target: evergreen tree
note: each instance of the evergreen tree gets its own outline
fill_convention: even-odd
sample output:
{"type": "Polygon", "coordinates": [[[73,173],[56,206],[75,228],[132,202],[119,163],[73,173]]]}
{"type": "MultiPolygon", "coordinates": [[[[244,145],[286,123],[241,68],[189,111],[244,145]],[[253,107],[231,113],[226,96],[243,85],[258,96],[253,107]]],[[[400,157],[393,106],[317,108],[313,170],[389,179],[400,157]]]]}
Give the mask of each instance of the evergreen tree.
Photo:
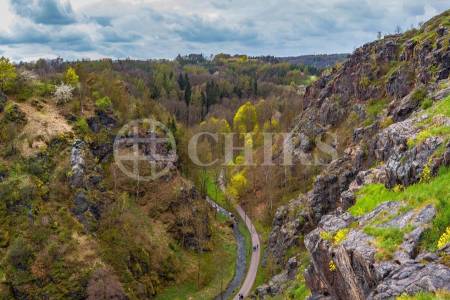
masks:
{"type": "Polygon", "coordinates": [[[189,107],[191,102],[192,94],[191,83],[190,85],[189,79],[186,73],[185,77],[184,82],[185,80],[185,87],[184,91],[185,91],[184,95],[184,99],[187,106],[189,107]]]}
{"type": "Polygon", "coordinates": [[[179,86],[181,90],[184,90],[186,86],[186,83],[182,73],[180,73],[177,80],[179,86]]]}
{"type": "Polygon", "coordinates": [[[185,84],[184,98],[187,108],[187,125],[189,126],[190,105],[191,104],[192,92],[191,85],[187,74],[185,74],[185,80],[186,86],[185,84]]]}

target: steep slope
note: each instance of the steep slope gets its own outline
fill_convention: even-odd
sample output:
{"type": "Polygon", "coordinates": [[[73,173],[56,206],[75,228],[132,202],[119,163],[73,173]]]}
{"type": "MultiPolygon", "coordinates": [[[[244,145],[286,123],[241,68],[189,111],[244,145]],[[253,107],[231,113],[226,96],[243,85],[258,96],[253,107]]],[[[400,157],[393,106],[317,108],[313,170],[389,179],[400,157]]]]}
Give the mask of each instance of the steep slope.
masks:
{"type": "MultiPolygon", "coordinates": [[[[299,157],[299,164],[316,152],[317,140],[331,142],[339,157],[323,159],[331,161],[316,179],[311,190],[277,211],[269,241],[269,250],[281,265],[285,263],[292,248],[302,247],[303,237],[312,260],[306,280],[314,295],[342,299],[363,299],[372,293],[373,297],[388,297],[375,289],[395,277],[395,273],[386,272],[380,278],[372,274],[376,271],[367,270],[369,277],[361,275],[365,268],[373,268],[372,262],[358,263],[348,249],[346,264],[333,262],[334,248],[325,242],[345,228],[350,227],[345,233],[359,232],[350,225],[358,221],[341,214],[353,205],[358,197],[357,191],[365,184],[382,183],[388,188],[403,189],[420,181],[423,176],[436,176],[440,167],[448,163],[448,100],[441,100],[450,93],[448,77],[450,72],[450,50],[449,46],[450,10],[424,23],[421,29],[409,31],[401,35],[388,36],[383,39],[358,48],[345,63],[334,68],[332,72],[324,75],[306,90],[305,105],[288,140],[299,157]],[[329,214],[338,216],[326,226],[336,227],[331,234],[320,234],[330,218],[329,214]],[[340,277],[335,274],[354,274],[340,277]]],[[[423,224],[431,224],[433,235],[415,231],[415,239],[410,246],[409,260],[413,260],[425,250],[418,245],[426,236],[427,242],[436,244],[440,235],[450,223],[449,217],[438,213],[435,218],[432,213],[427,220],[422,220],[423,224]]],[[[413,293],[420,289],[433,291],[439,288],[449,288],[443,284],[434,286],[426,285],[411,290],[401,286],[389,295],[394,296],[404,292],[413,293]]],[[[256,291],[261,295],[270,294],[275,286],[256,291]]],[[[434,209],[449,209],[440,206],[438,197],[434,209]]],[[[371,256],[363,252],[362,260],[369,260],[371,256]]],[[[341,231],[339,240],[345,244],[345,236],[341,231]]],[[[349,236],[349,246],[358,237],[349,236]]],[[[376,236],[378,231],[374,229],[371,233],[376,236]]],[[[444,271],[449,267],[439,265],[444,271]]],[[[447,270],[438,274],[445,276],[447,270]]],[[[443,190],[441,195],[449,195],[443,190]]],[[[405,266],[399,261],[400,268],[405,266]]]]}

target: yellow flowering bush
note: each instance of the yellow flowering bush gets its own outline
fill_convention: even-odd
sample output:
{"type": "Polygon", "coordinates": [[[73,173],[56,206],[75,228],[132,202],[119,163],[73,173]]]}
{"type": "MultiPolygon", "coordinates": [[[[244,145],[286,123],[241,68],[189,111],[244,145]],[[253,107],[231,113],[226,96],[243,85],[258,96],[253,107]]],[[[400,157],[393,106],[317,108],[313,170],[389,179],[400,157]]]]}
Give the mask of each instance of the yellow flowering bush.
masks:
{"type": "Polygon", "coordinates": [[[437,248],[438,246],[438,249],[445,247],[449,242],[450,244],[450,226],[448,227],[447,227],[445,232],[443,233],[438,241],[437,248]]]}

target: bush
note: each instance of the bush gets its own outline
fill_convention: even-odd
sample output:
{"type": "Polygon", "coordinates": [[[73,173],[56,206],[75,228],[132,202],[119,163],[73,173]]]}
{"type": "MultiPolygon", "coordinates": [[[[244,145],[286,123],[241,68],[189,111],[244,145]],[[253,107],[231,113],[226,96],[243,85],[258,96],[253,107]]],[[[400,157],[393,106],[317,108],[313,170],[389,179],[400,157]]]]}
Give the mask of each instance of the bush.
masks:
{"type": "Polygon", "coordinates": [[[95,105],[97,108],[103,111],[105,111],[111,108],[112,104],[112,103],[109,97],[105,96],[106,97],[101,98],[97,100],[96,99],[95,105]]]}
{"type": "Polygon", "coordinates": [[[413,92],[411,100],[412,98],[412,100],[417,102],[420,103],[425,99],[427,95],[427,90],[426,92],[425,88],[418,88],[413,92]]]}
{"type": "Polygon", "coordinates": [[[450,225],[446,230],[441,236],[438,242],[437,247],[439,249],[440,249],[444,247],[448,244],[450,243],[450,225]]]}
{"type": "Polygon", "coordinates": [[[76,123],[75,126],[76,129],[79,133],[84,135],[89,133],[90,131],[89,125],[88,124],[85,118],[79,118],[76,123]]]}
{"type": "Polygon", "coordinates": [[[24,270],[24,271],[28,269],[30,264],[32,260],[32,252],[28,244],[24,239],[19,237],[13,242],[8,251],[7,255],[7,259],[8,263],[17,269],[24,270]]]}
{"type": "Polygon", "coordinates": [[[433,103],[433,101],[429,98],[427,98],[423,100],[421,104],[421,108],[425,110],[431,107],[433,103]]]}

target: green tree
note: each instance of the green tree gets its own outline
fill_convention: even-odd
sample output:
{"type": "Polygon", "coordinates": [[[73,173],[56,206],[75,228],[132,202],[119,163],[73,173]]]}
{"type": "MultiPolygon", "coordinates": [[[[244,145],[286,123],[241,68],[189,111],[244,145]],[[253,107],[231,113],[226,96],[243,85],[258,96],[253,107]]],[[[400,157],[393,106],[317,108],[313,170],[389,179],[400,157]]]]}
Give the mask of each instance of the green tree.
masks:
{"type": "Polygon", "coordinates": [[[63,79],[65,83],[74,87],[75,87],[78,85],[79,81],[79,77],[76,72],[74,68],[70,67],[69,67],[65,73],[63,79]]]}
{"type": "Polygon", "coordinates": [[[230,181],[230,183],[227,190],[228,194],[235,199],[239,199],[239,197],[243,195],[247,190],[248,186],[248,181],[245,175],[244,171],[234,174],[230,181]]]}
{"type": "Polygon", "coordinates": [[[4,57],[0,57],[0,85],[1,91],[6,91],[12,87],[17,76],[16,69],[14,65],[10,62],[10,60],[4,57]]]}

